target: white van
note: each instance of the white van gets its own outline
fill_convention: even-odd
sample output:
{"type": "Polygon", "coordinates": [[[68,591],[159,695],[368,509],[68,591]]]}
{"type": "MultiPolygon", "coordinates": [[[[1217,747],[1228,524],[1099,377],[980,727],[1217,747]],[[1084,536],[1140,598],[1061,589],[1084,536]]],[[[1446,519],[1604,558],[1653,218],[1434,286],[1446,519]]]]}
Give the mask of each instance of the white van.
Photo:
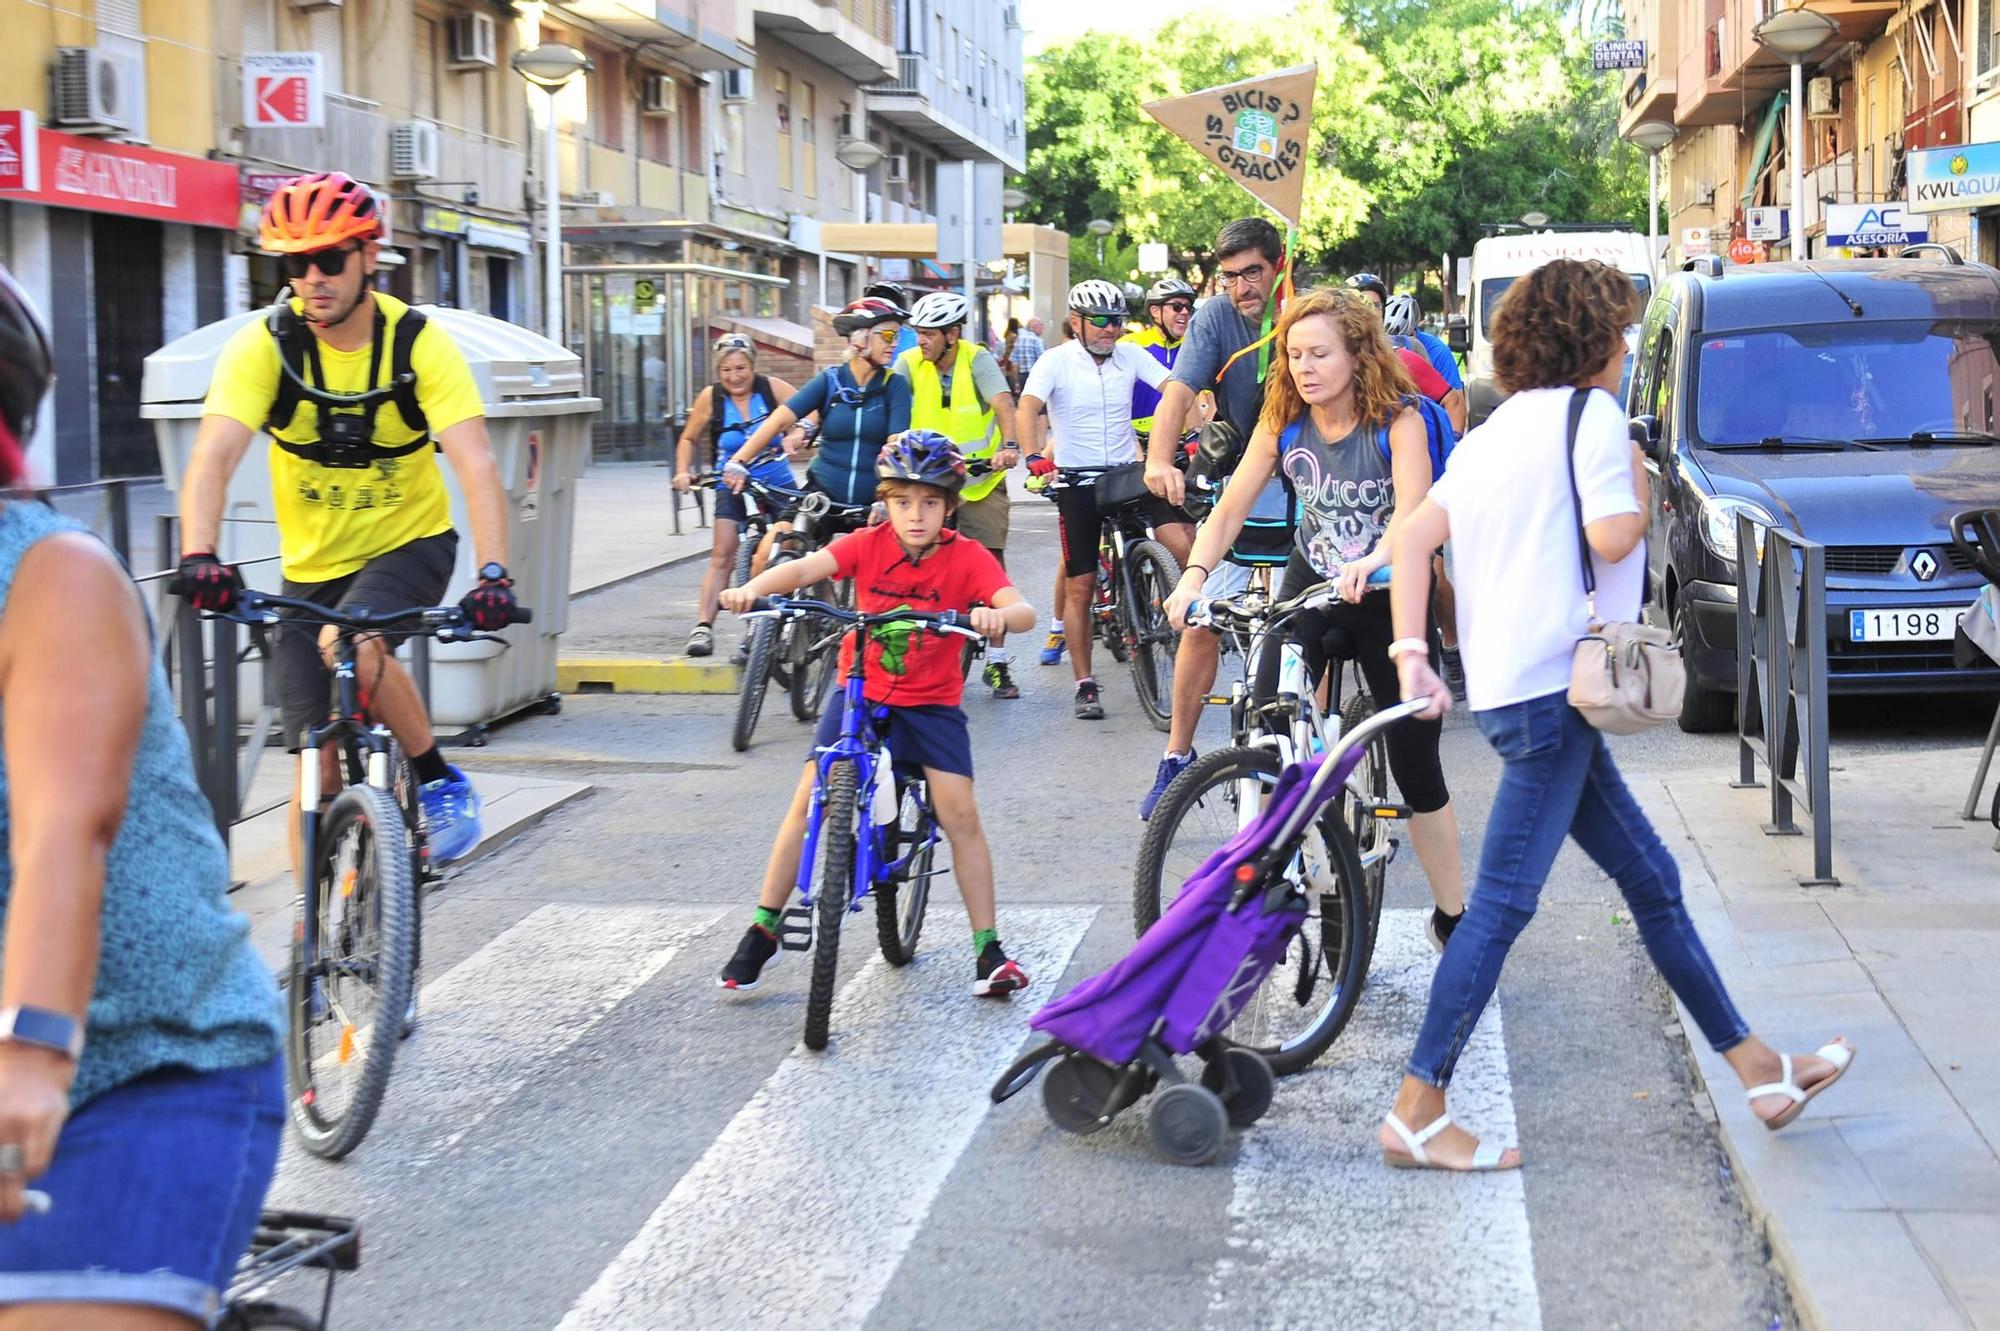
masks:
{"type": "MultiPolygon", "coordinates": [[[[1504,397],[1493,381],[1493,360],[1490,333],[1493,312],[1501,296],[1516,279],[1556,258],[1595,259],[1624,270],[1638,289],[1642,310],[1651,290],[1645,235],[1629,230],[1546,230],[1485,237],[1475,243],[1470,261],[1466,328],[1451,328],[1454,349],[1469,349],[1465,378],[1469,426],[1482,422],[1504,397]]],[[[1637,345],[1635,335],[1628,333],[1627,383],[1630,370],[1630,348],[1637,345]]]]}

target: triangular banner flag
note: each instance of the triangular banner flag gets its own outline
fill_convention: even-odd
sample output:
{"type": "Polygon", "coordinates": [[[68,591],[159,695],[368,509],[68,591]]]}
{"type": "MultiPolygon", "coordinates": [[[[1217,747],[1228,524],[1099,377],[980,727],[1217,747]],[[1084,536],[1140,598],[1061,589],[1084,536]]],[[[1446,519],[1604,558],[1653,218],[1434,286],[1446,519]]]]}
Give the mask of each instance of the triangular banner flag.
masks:
{"type": "Polygon", "coordinates": [[[1145,103],[1143,109],[1294,226],[1300,226],[1307,150],[1318,67],[1309,64],[1179,97],[1145,103]]]}

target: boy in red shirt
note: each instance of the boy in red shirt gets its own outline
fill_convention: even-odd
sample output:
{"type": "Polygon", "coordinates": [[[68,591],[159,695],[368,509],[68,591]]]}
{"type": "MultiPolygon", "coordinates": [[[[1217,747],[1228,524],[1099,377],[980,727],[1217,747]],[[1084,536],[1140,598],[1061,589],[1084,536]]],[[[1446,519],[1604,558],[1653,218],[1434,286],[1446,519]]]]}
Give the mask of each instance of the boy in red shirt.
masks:
{"type": "MultiPolygon", "coordinates": [[[[914,429],[882,449],[877,495],[886,505],[889,521],[842,537],[823,550],[767,570],[745,586],[722,591],[721,605],[741,614],[759,597],[783,596],[825,579],[854,578],[857,609],[868,614],[907,608],[924,612],[969,611],[969,627],[990,637],[1032,631],[1037,617],[987,549],[945,528],[967,474],[963,457],[946,435],[914,429]]],[[[910,633],[887,626],[870,631],[864,684],[867,701],[888,706],[888,717],[879,724],[897,761],[922,765],[938,823],[952,847],[954,869],[973,930],[976,996],[1005,996],[1029,984],[1026,973],[1003,953],[995,926],[992,858],[975,803],[969,735],[962,699],[961,642],[952,635],[910,633]]],[[[755,917],[717,984],[739,994],[753,989],[779,952],[776,925],[796,882],[816,762],[809,756],[770,855],[755,917]]],[[[839,738],[843,710],[832,700],[822,714],[815,748],[839,738]]],[[[844,640],[840,676],[851,666],[854,638],[844,640]]]]}

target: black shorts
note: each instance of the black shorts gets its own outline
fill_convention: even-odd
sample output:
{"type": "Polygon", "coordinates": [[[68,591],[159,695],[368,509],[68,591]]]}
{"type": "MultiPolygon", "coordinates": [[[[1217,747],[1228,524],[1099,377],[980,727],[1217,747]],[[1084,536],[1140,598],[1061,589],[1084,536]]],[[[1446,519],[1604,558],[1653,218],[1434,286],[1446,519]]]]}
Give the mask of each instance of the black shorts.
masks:
{"type": "MultiPolygon", "coordinates": [[[[1056,492],[1064,573],[1071,577],[1083,576],[1096,570],[1103,518],[1093,485],[1060,487],[1056,492]]],[[[1117,512],[1156,528],[1190,522],[1188,515],[1149,493],[1144,499],[1122,506],[1117,512]]]]}
{"type": "MultiPolygon", "coordinates": [[[[448,531],[389,550],[350,574],[324,582],[283,582],[282,594],[335,608],[362,606],[390,609],[437,606],[444,597],[456,559],[458,534],[448,531]]],[[[306,731],[325,720],[331,711],[332,672],[325,664],[318,646],[322,625],[286,623],[275,629],[271,649],[287,752],[301,751],[306,731]]],[[[410,631],[389,635],[392,643],[400,643],[410,631]]],[[[372,681],[362,680],[364,691],[372,681]]]]}

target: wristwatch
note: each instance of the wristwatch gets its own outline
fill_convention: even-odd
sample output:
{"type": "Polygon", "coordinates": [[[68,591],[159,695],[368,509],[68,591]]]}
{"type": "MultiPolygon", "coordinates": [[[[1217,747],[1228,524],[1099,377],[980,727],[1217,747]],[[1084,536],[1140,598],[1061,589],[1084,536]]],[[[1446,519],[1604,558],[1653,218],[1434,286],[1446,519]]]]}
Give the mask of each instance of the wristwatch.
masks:
{"type": "Polygon", "coordinates": [[[75,1018],[52,1010],[27,1006],[14,1006],[0,1009],[0,1041],[35,1046],[63,1054],[73,1061],[79,1059],[84,1045],[84,1025],[75,1018]]]}
{"type": "Polygon", "coordinates": [[[503,582],[508,580],[508,571],[504,566],[496,562],[489,562],[480,568],[478,572],[479,579],[484,582],[503,582]]]}

